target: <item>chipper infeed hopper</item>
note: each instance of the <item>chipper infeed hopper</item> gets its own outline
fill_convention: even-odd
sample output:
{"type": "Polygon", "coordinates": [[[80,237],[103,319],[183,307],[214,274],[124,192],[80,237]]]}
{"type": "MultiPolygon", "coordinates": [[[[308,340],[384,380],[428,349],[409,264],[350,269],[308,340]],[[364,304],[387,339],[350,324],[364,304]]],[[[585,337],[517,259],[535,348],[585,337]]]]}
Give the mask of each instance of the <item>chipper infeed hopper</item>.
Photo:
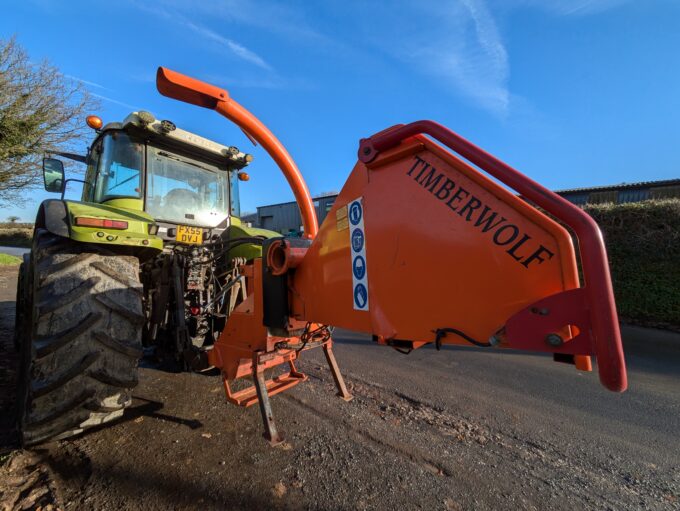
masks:
{"type": "Polygon", "coordinates": [[[158,89],[163,95],[214,110],[231,120],[265,148],[281,168],[294,193],[300,209],[304,227],[303,239],[276,238],[266,241],[262,257],[245,262],[239,271],[246,280],[247,297],[236,307],[209,356],[210,363],[221,370],[229,400],[240,405],[260,404],[268,441],[280,443],[268,397],[306,379],[293,364],[303,351],[319,345],[324,349],[341,396],[350,399],[333,357],[330,325],[368,333],[375,341],[407,353],[426,344],[457,344],[552,353],[557,361],[572,363],[577,369],[590,371],[594,355],[602,384],[613,392],[626,390],[626,371],[605,248],[598,226],[585,212],[439,124],[428,120],[395,126],[359,142],[358,160],[323,224],[318,228],[310,193],[291,157],[267,128],[223,90],[160,67],[157,78],[158,89]],[[254,387],[233,393],[229,383],[243,376],[253,377],[254,387]],[[290,365],[290,372],[268,381],[263,370],[285,363],[290,365]]]}

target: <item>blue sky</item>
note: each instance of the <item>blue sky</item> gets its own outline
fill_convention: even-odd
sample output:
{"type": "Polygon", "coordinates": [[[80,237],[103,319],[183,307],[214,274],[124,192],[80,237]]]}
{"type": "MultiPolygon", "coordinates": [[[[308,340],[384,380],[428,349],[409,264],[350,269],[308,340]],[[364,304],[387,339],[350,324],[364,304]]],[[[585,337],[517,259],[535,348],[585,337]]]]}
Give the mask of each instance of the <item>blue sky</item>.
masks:
{"type": "MultiPolygon", "coordinates": [[[[65,2],[43,0],[9,2],[4,7],[0,25],[0,37],[15,35],[36,62],[45,57],[67,74],[83,81],[103,102],[99,113],[106,122],[121,119],[133,109],[146,109],[189,130],[256,155],[250,170],[251,180],[241,186],[242,210],[253,211],[259,205],[293,199],[288,186],[264,151],[253,147],[240,131],[215,113],[162,98],[154,88],[155,67],[162,65],[227,88],[232,97],[261,118],[283,142],[297,162],[313,194],[340,189],[355,162],[358,140],[394,124],[433,118],[552,189],[557,189],[680,177],[680,2],[673,0],[532,0],[368,1],[273,2],[268,0],[65,2]]],[[[4,210],[32,222],[37,203],[51,195],[38,190],[26,207],[4,210]]]]}

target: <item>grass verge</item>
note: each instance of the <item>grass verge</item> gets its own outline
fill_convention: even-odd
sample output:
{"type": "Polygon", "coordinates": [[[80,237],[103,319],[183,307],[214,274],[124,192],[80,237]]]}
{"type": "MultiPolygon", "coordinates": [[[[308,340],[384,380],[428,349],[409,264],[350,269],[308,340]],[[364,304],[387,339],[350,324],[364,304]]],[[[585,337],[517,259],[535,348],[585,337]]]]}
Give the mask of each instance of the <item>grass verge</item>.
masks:
{"type": "Polygon", "coordinates": [[[21,263],[23,259],[8,254],[0,253],[0,266],[6,266],[17,265],[21,263]]]}

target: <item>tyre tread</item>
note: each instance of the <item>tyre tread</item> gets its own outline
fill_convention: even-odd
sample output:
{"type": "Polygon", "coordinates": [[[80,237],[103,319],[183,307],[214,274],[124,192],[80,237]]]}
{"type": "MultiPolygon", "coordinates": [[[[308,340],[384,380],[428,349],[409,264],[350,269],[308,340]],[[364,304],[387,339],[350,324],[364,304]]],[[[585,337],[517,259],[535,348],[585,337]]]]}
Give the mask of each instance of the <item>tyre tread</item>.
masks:
{"type": "Polygon", "coordinates": [[[22,377],[20,429],[24,446],[30,446],[49,440],[66,438],[80,433],[90,427],[115,420],[131,402],[131,391],[138,383],[137,364],[142,355],[141,333],[145,319],[142,306],[143,289],[139,279],[139,261],[131,256],[118,255],[95,245],[75,242],[39,228],[35,234],[28,273],[33,290],[27,292],[32,328],[27,327],[25,339],[21,344],[25,354],[21,371],[22,377]]]}

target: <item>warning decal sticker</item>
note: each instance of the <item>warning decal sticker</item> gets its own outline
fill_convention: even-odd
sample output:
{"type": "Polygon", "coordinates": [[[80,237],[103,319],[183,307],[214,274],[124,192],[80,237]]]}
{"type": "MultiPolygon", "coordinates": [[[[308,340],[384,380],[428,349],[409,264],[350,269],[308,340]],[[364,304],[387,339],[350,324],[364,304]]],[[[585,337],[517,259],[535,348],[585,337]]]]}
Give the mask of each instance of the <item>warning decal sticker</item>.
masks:
{"type": "Polygon", "coordinates": [[[347,214],[349,221],[349,228],[352,278],[353,300],[354,310],[369,311],[367,266],[366,259],[366,244],[364,228],[364,213],[363,209],[362,198],[358,198],[347,205],[347,214]]]}

